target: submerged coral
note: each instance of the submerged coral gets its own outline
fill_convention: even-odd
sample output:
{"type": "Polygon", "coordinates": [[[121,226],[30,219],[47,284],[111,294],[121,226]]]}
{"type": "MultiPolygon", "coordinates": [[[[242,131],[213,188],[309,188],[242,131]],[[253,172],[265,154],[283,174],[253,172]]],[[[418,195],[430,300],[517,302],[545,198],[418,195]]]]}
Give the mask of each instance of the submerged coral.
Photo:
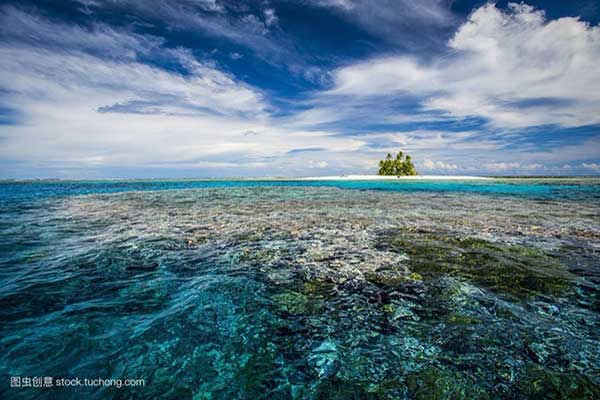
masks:
{"type": "MultiPolygon", "coordinates": [[[[598,308],[600,205],[594,197],[542,199],[472,193],[386,192],[300,187],[239,187],[62,197],[12,202],[2,209],[0,232],[2,279],[0,295],[0,371],[4,376],[27,375],[146,378],[145,387],[82,389],[76,397],[217,398],[525,398],[529,397],[600,398],[600,317],[598,308]]],[[[2,398],[55,398],[75,396],[68,388],[22,389],[3,392],[2,398]]]]}
{"type": "Polygon", "coordinates": [[[409,256],[407,264],[416,273],[429,277],[445,274],[468,279],[484,287],[489,288],[500,294],[522,297],[543,294],[561,295],[572,288],[571,282],[575,278],[559,260],[536,247],[493,242],[469,236],[458,236],[452,233],[421,230],[396,230],[381,236],[380,248],[396,251],[409,256]]]}

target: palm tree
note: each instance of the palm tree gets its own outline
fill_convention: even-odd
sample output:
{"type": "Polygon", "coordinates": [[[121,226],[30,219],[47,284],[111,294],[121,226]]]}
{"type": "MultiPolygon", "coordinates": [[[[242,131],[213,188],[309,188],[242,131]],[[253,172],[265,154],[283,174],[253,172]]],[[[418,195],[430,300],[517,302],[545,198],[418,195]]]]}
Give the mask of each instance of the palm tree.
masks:
{"type": "Polygon", "coordinates": [[[385,159],[379,161],[379,168],[378,175],[395,175],[399,176],[404,175],[417,175],[417,172],[412,161],[410,156],[406,154],[406,158],[403,160],[404,155],[402,151],[398,151],[394,160],[389,152],[385,159]]]}

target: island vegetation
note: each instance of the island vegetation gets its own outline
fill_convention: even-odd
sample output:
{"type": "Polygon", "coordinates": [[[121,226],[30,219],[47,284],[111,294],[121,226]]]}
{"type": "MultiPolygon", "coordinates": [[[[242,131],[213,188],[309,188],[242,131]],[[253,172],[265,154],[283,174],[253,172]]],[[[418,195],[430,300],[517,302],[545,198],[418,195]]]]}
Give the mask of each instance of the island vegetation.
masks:
{"type": "Polygon", "coordinates": [[[398,151],[395,160],[389,152],[384,160],[380,160],[379,164],[379,168],[378,175],[407,176],[413,176],[418,174],[409,154],[404,157],[403,151],[398,151]]]}

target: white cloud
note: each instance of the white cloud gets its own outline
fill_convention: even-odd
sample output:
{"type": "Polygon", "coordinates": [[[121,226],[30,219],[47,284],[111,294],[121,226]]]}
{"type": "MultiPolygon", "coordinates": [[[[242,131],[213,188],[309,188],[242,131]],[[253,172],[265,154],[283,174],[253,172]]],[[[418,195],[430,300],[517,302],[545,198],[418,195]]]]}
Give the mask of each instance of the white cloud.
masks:
{"type": "Polygon", "coordinates": [[[451,171],[458,170],[459,168],[456,164],[441,162],[443,161],[433,161],[429,159],[426,159],[423,163],[422,165],[425,170],[438,170],[451,171]]]}
{"type": "Polygon", "coordinates": [[[49,174],[58,169],[117,166],[176,168],[229,168],[234,165],[248,173],[258,168],[270,169],[277,164],[293,163],[302,164],[302,160],[287,160],[285,156],[290,150],[312,146],[325,148],[333,153],[357,151],[364,143],[354,138],[337,138],[325,131],[308,131],[298,128],[290,129],[274,121],[269,114],[270,106],[260,91],[237,80],[209,61],[199,61],[184,49],[166,49],[153,39],[155,55],[178,63],[183,74],[139,62],[138,56],[146,50],[147,38],[130,32],[110,30],[101,24],[91,29],[58,24],[11,9],[4,9],[1,19],[10,20],[15,15],[30,27],[27,33],[18,29],[11,30],[10,40],[0,42],[0,87],[4,88],[3,100],[19,113],[19,124],[2,126],[2,144],[0,158],[36,168],[32,174],[49,174]],[[52,43],[66,45],[46,48],[47,42],[28,39],[54,30],[52,43]],[[115,57],[105,57],[107,51],[114,49],[129,49],[115,57]],[[67,36],[75,34],[78,39],[62,38],[60,32],[67,36]]]}
{"type": "Polygon", "coordinates": [[[266,62],[290,64],[302,63],[288,42],[276,35],[271,35],[272,31],[277,31],[278,19],[273,8],[265,7],[268,3],[256,4],[258,9],[256,14],[252,13],[247,5],[239,2],[228,2],[209,0],[99,0],[89,7],[94,10],[102,9],[116,12],[131,13],[146,19],[163,21],[171,29],[177,30],[202,32],[215,37],[224,38],[234,43],[247,47],[266,62]],[[236,12],[227,12],[232,10],[236,12]]]}
{"type": "Polygon", "coordinates": [[[268,8],[264,10],[264,18],[266,27],[270,27],[277,24],[278,22],[278,18],[273,8],[268,8]]]}
{"type": "Polygon", "coordinates": [[[483,168],[489,170],[501,171],[514,170],[526,171],[531,170],[540,170],[544,169],[544,165],[537,163],[531,163],[525,164],[517,162],[492,162],[483,164],[483,168]]]}
{"type": "Polygon", "coordinates": [[[310,160],[308,163],[308,168],[325,168],[329,166],[329,163],[325,161],[318,161],[310,160]]]}
{"type": "Polygon", "coordinates": [[[600,137],[596,136],[582,141],[578,143],[570,144],[565,144],[547,149],[525,148],[519,150],[523,157],[529,160],[535,160],[536,162],[547,163],[557,162],[559,160],[562,162],[576,162],[580,160],[593,160],[598,158],[600,153],[600,137]]]}
{"type": "Polygon", "coordinates": [[[99,24],[95,25],[93,30],[84,29],[77,25],[69,25],[49,22],[49,21],[34,14],[26,13],[15,7],[7,6],[0,9],[0,33],[4,42],[17,41],[33,46],[43,44],[45,48],[60,50],[67,49],[89,52],[102,52],[102,58],[125,60],[131,60],[136,58],[140,55],[147,55],[163,44],[164,40],[156,36],[136,34],[132,32],[119,32],[106,25],[99,24]]]}
{"type": "Polygon", "coordinates": [[[300,0],[306,3],[329,8],[372,34],[403,47],[420,47],[424,44],[429,44],[438,40],[436,36],[430,34],[433,30],[450,26],[455,22],[455,18],[445,0],[380,0],[376,1],[368,0],[300,0]],[[420,35],[408,35],[413,29],[419,29],[420,35]]]}
{"type": "Polygon", "coordinates": [[[423,92],[425,93],[435,91],[441,83],[439,74],[435,70],[422,67],[413,59],[408,57],[387,57],[372,60],[342,68],[334,72],[335,87],[331,90],[331,94],[366,96],[384,95],[403,92],[412,93],[423,92]]]}
{"type": "Polygon", "coordinates": [[[391,56],[375,59],[338,69],[333,73],[335,85],[330,94],[353,96],[374,96],[411,95],[423,98],[422,105],[425,110],[440,110],[452,117],[477,116],[487,118],[497,127],[512,128],[549,124],[556,124],[567,127],[600,123],[600,67],[600,28],[574,18],[562,18],[547,22],[543,13],[523,4],[511,4],[505,13],[491,3],[476,10],[458,30],[448,44],[450,54],[425,64],[405,56],[391,56]]]}
{"type": "Polygon", "coordinates": [[[600,163],[594,162],[582,162],[584,163],[576,164],[564,164],[561,168],[569,172],[574,170],[581,169],[593,172],[600,172],[600,163]]]}
{"type": "Polygon", "coordinates": [[[435,130],[413,130],[415,131],[397,132],[372,132],[358,137],[364,137],[365,142],[374,144],[386,151],[395,151],[397,148],[410,152],[422,154],[424,152],[433,150],[452,151],[456,154],[456,152],[467,151],[472,152],[496,150],[501,148],[500,144],[485,139],[480,133],[473,131],[451,132],[447,132],[435,130]],[[383,147],[384,142],[389,145],[383,147]]]}
{"type": "Polygon", "coordinates": [[[189,74],[185,76],[133,61],[129,62],[107,60],[79,52],[60,52],[32,47],[0,45],[0,85],[13,91],[13,104],[32,103],[51,100],[62,103],[73,102],[72,106],[76,109],[84,92],[93,96],[86,98],[86,105],[96,110],[115,111],[125,110],[139,112],[152,111],[152,113],[181,114],[208,112],[231,114],[248,112],[259,113],[266,107],[259,92],[235,81],[230,77],[209,65],[198,62],[183,51],[172,51],[172,56],[178,58],[189,74]]]}
{"type": "Polygon", "coordinates": [[[341,8],[345,10],[349,10],[354,8],[354,4],[352,0],[314,0],[309,2],[320,6],[341,8]]]}
{"type": "Polygon", "coordinates": [[[591,170],[596,172],[600,171],[600,164],[598,163],[582,163],[581,166],[582,168],[591,170]]]}
{"type": "MultiPolygon", "coordinates": [[[[377,97],[383,93],[390,98],[402,93],[425,95],[429,101],[442,100],[463,92],[458,81],[444,83],[449,76],[448,66],[467,60],[462,54],[447,65],[440,60],[425,67],[414,59],[393,57],[382,58],[335,71],[337,87],[326,93],[317,93],[309,100],[310,110],[285,117],[275,117],[266,95],[256,88],[240,81],[210,60],[196,58],[186,49],[167,49],[161,38],[96,25],[89,28],[55,23],[13,8],[0,8],[0,83],[2,100],[18,113],[19,124],[1,125],[0,176],[22,176],[29,167],[29,176],[56,175],[60,171],[131,167],[172,171],[176,169],[202,169],[201,175],[206,176],[216,171],[223,175],[254,174],[305,175],[306,168],[313,168],[320,173],[374,173],[378,159],[388,151],[404,150],[412,155],[418,168],[456,173],[460,171],[479,171],[486,162],[493,172],[515,168],[521,171],[545,171],[545,165],[558,162],[597,172],[598,139],[543,150],[518,148],[508,154],[504,148],[507,142],[476,131],[452,131],[417,129],[411,131],[367,132],[359,136],[343,130],[355,121],[374,121],[384,124],[428,122],[442,117],[431,111],[413,114],[397,114],[392,103],[377,97]],[[177,72],[142,62],[149,58],[178,65],[177,72]],[[307,148],[321,148],[326,151],[292,152],[307,148]]],[[[538,118],[530,109],[521,112],[528,118],[538,118]]],[[[474,85],[476,77],[467,76],[463,80],[474,85]]],[[[592,100],[594,87],[591,83],[587,93],[592,100]]],[[[506,107],[506,99],[492,104],[506,107]]],[[[492,99],[492,89],[481,90],[492,99]]],[[[473,88],[467,95],[480,96],[473,88]]]]}

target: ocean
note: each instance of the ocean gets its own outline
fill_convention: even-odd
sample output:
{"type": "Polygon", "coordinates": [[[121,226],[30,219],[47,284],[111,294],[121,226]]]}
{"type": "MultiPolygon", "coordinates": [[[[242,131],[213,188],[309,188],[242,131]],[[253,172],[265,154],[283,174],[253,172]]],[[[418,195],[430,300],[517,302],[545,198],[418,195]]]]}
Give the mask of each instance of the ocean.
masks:
{"type": "Polygon", "coordinates": [[[528,179],[465,181],[125,180],[97,181],[0,181],[0,399],[158,398],[189,399],[510,398],[600,398],[600,178],[528,179]]]}

